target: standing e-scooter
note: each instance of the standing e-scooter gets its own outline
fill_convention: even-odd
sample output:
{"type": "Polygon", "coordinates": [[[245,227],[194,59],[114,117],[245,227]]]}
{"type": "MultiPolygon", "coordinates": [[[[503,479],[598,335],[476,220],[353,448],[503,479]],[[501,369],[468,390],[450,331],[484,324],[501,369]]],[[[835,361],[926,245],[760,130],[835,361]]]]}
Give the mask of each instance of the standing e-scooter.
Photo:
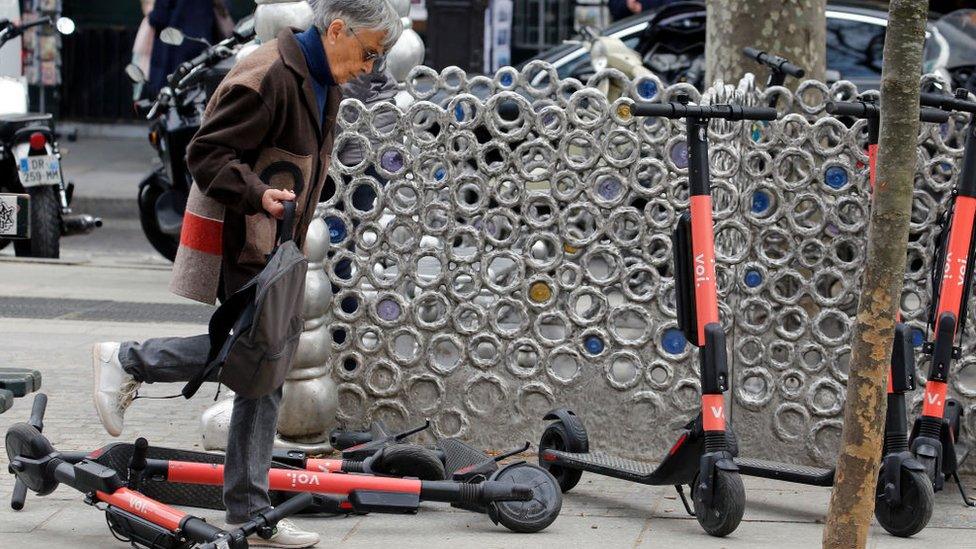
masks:
{"type": "MultiPolygon", "coordinates": [[[[767,53],[756,48],[750,47],[745,47],[742,52],[745,56],[770,69],[770,74],[766,86],[767,91],[770,87],[777,86],[782,86],[785,82],[787,76],[791,76],[795,78],[800,78],[804,77],[805,73],[804,69],[794,64],[785,58],[767,53]]],[[[768,100],[768,107],[775,108],[778,99],[773,95],[768,100]]]]}
{"type": "Polygon", "coordinates": [[[948,208],[943,217],[943,228],[938,242],[932,280],[932,300],[929,325],[934,331],[934,340],[925,342],[923,351],[933,356],[925,387],[922,412],[913,425],[910,440],[911,451],[923,466],[936,491],[943,490],[945,478],[953,477],[967,506],[976,506],[975,502],[967,496],[958,475],[958,468],[969,455],[970,447],[958,441],[963,408],[957,402],[946,398],[951,362],[960,358],[961,350],[955,343],[956,336],[964,331],[974,264],[976,257],[974,230],[976,218],[976,103],[968,100],[968,90],[958,89],[955,97],[933,93],[922,93],[921,104],[949,111],[969,112],[972,117],[967,129],[962,168],[948,208]]]}
{"type": "Polygon", "coordinates": [[[539,444],[540,464],[555,476],[564,492],[570,490],[579,480],[583,470],[643,484],[675,486],[689,514],[693,514],[706,532],[715,536],[725,536],[737,529],[744,511],[744,488],[733,458],[736,452],[734,434],[727,428],[723,393],[729,388],[725,335],[718,316],[711,192],[709,179],[707,129],[710,120],[775,120],[778,112],[768,107],[746,107],[730,105],[698,106],[687,104],[687,97],[680,103],[633,105],[632,115],[686,120],[689,162],[690,211],[681,215],[672,238],[674,256],[678,319],[686,338],[699,349],[702,398],[701,411],[686,427],[657,468],[639,462],[621,459],[597,452],[590,452],[585,427],[573,411],[563,408],[555,409],[545,416],[545,420],[555,420],[546,427],[539,444]],[[686,484],[691,485],[694,513],[689,507],[682,488],[686,484]]]}
{"type": "MultiPolygon", "coordinates": [[[[901,322],[900,313],[896,321],[888,387],[885,433],[881,472],[877,481],[875,515],[879,523],[891,534],[901,537],[908,537],[922,530],[930,520],[934,504],[934,494],[922,466],[909,451],[907,426],[908,422],[905,393],[915,388],[915,365],[910,328],[901,322]]],[[[743,475],[752,476],[800,484],[825,487],[833,485],[835,470],[741,457],[734,459],[743,475]]],[[[826,109],[829,114],[868,120],[868,133],[869,181],[873,190],[876,174],[876,163],[880,124],[880,109],[875,103],[859,102],[828,102],[826,109]]],[[[948,114],[939,110],[922,108],[920,115],[921,122],[940,123],[948,121],[948,114]]]]}

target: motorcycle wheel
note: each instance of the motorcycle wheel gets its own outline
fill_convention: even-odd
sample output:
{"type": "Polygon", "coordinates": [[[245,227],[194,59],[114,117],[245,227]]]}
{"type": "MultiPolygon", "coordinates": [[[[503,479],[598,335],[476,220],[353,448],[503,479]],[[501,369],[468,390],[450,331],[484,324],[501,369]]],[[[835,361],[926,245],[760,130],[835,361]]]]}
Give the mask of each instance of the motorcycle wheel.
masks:
{"type": "Polygon", "coordinates": [[[146,237],[155,250],[171,262],[175,260],[179,242],[171,236],[164,233],[159,228],[155,212],[155,205],[162,193],[161,189],[151,184],[147,184],[141,187],[138,199],[141,226],[146,237]]]}
{"type": "Polygon", "coordinates": [[[14,243],[15,252],[18,257],[50,258],[57,259],[60,255],[60,240],[62,232],[62,218],[57,187],[53,186],[31,187],[25,190],[30,197],[31,223],[31,238],[27,240],[19,240],[14,243]]]}

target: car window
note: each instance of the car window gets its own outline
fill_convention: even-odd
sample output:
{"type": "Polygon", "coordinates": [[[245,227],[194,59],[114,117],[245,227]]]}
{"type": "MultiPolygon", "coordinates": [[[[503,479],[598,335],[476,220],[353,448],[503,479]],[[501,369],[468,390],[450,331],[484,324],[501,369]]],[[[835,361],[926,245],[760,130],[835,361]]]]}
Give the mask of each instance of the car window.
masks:
{"type": "Polygon", "coordinates": [[[827,19],[827,68],[839,71],[842,78],[848,79],[853,78],[880,77],[881,73],[883,49],[886,27],[868,22],[831,18],[827,19]]]}
{"type": "MultiPolygon", "coordinates": [[[[557,72],[560,79],[563,79],[571,77],[578,78],[583,75],[589,76],[593,71],[589,53],[583,53],[582,55],[563,65],[557,68],[557,72]]],[[[640,32],[635,33],[622,38],[628,48],[635,49],[639,41],[640,32]]]]}

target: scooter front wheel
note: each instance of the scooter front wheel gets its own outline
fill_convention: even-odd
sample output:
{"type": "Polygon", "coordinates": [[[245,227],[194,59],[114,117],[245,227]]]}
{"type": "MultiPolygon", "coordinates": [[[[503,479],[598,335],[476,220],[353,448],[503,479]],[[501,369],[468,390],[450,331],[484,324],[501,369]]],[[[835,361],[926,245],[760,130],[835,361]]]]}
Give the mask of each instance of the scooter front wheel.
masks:
{"type": "Polygon", "coordinates": [[[923,472],[902,469],[900,482],[901,490],[901,501],[899,505],[892,505],[885,496],[885,489],[880,480],[877,489],[877,499],[875,509],[875,516],[879,524],[892,535],[900,537],[910,537],[925,528],[931,517],[934,505],[934,493],[931,481],[923,472]]]}
{"type": "Polygon", "coordinates": [[[745,499],[745,490],[739,472],[716,469],[714,483],[714,494],[711,505],[706,506],[697,487],[698,483],[697,474],[692,486],[692,496],[697,520],[704,530],[712,536],[723,537],[735,531],[740,523],[744,513],[745,499]]]}
{"type": "Polygon", "coordinates": [[[556,480],[546,469],[520,461],[503,468],[492,475],[489,480],[508,482],[513,484],[526,485],[532,487],[533,497],[528,501],[501,501],[489,503],[487,511],[492,521],[501,524],[513,532],[524,533],[536,533],[548,527],[558,516],[561,510],[562,493],[556,480]]]}

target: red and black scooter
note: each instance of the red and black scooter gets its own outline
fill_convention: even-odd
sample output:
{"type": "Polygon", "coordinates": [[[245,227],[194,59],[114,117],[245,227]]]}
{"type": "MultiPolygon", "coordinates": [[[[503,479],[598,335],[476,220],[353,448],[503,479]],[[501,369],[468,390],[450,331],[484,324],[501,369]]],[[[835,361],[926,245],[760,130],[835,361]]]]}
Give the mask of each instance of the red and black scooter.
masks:
{"type": "Polygon", "coordinates": [[[718,316],[711,192],[709,179],[707,127],[710,120],[775,120],[778,112],[773,108],[726,105],[706,106],[689,105],[683,97],[681,103],[637,104],[631,108],[632,115],[686,120],[689,159],[690,211],[682,214],[672,237],[679,325],[690,342],[699,348],[700,373],[702,394],[701,413],[686,426],[676,442],[656,468],[637,462],[590,451],[585,429],[577,414],[565,408],[551,410],[544,419],[555,420],[546,427],[539,444],[540,464],[556,477],[564,493],[574,487],[583,470],[647,485],[674,485],[689,514],[693,514],[706,532],[715,536],[726,536],[737,528],[743,515],[745,498],[743,485],[733,458],[737,452],[734,435],[727,427],[723,393],[729,389],[729,382],[725,336],[718,316]],[[689,506],[681,486],[690,484],[694,513],[689,506]]]}
{"type": "MultiPolygon", "coordinates": [[[[226,531],[211,525],[201,518],[193,516],[144,495],[133,486],[121,479],[117,471],[89,459],[83,459],[72,463],[55,450],[41,430],[47,396],[40,394],[35,397],[30,423],[17,423],[7,431],[5,440],[10,472],[15,475],[21,488],[15,491],[14,498],[25,496],[24,488],[41,495],[51,494],[62,482],[86,495],[85,503],[104,509],[109,528],[116,537],[134,546],[152,549],[244,549],[248,547],[247,537],[256,533],[266,538],[271,536],[278,521],[301,510],[312,503],[313,495],[306,493],[291,498],[272,510],[254,517],[236,530],[226,531]]],[[[22,507],[22,500],[14,508],[22,507]]]]}
{"type": "Polygon", "coordinates": [[[967,496],[958,475],[958,468],[970,454],[970,448],[958,440],[963,409],[959,403],[946,397],[952,361],[960,358],[961,349],[956,343],[958,336],[964,332],[976,251],[976,154],[976,103],[968,100],[968,91],[959,88],[954,96],[935,93],[923,93],[920,100],[923,105],[945,110],[970,113],[972,117],[966,131],[966,139],[962,167],[947,210],[943,216],[932,278],[932,300],[929,325],[934,331],[934,338],[924,344],[923,351],[931,355],[931,365],[925,386],[922,411],[913,425],[910,440],[911,451],[923,466],[936,492],[942,490],[946,479],[953,477],[967,506],[976,506],[976,502],[967,496]]]}
{"type": "MultiPolygon", "coordinates": [[[[908,537],[922,530],[930,520],[934,504],[934,494],[922,466],[909,451],[907,426],[908,422],[905,393],[915,389],[915,364],[910,328],[901,322],[900,313],[895,328],[888,388],[884,443],[881,472],[877,481],[875,515],[879,523],[891,534],[901,537],[908,537]]],[[[828,487],[833,485],[835,470],[742,457],[736,457],[735,461],[743,475],[807,485],[828,487]]],[[[829,114],[867,120],[869,169],[870,185],[874,188],[880,124],[880,109],[875,103],[863,101],[851,102],[828,102],[826,109],[829,114]]],[[[948,121],[948,114],[940,110],[922,108],[920,115],[921,122],[942,123],[948,121]]]]}
{"type": "MultiPolygon", "coordinates": [[[[302,468],[275,463],[269,471],[269,490],[282,501],[282,494],[307,493],[315,497],[303,506],[325,513],[378,513],[411,514],[417,512],[421,501],[438,501],[481,510],[493,521],[517,532],[534,532],[546,528],[559,513],[558,505],[550,520],[544,524],[525,520],[540,504],[536,486],[526,481],[534,477],[515,464],[502,469],[489,478],[480,478],[476,482],[434,481],[311,470],[320,467],[322,463],[314,462],[302,468]]],[[[130,490],[138,490],[161,505],[172,504],[209,508],[222,508],[219,489],[223,484],[222,456],[218,455],[150,447],[144,439],[139,439],[135,445],[114,443],[93,452],[55,452],[40,432],[44,403],[36,401],[31,423],[15,425],[7,434],[7,450],[11,463],[27,463],[39,460],[55,459],[68,465],[81,464],[109,472],[130,490]]],[[[58,486],[31,482],[12,469],[22,483],[43,496],[58,486]]],[[[12,506],[16,509],[23,507],[23,493],[16,489],[12,506]]]]}

